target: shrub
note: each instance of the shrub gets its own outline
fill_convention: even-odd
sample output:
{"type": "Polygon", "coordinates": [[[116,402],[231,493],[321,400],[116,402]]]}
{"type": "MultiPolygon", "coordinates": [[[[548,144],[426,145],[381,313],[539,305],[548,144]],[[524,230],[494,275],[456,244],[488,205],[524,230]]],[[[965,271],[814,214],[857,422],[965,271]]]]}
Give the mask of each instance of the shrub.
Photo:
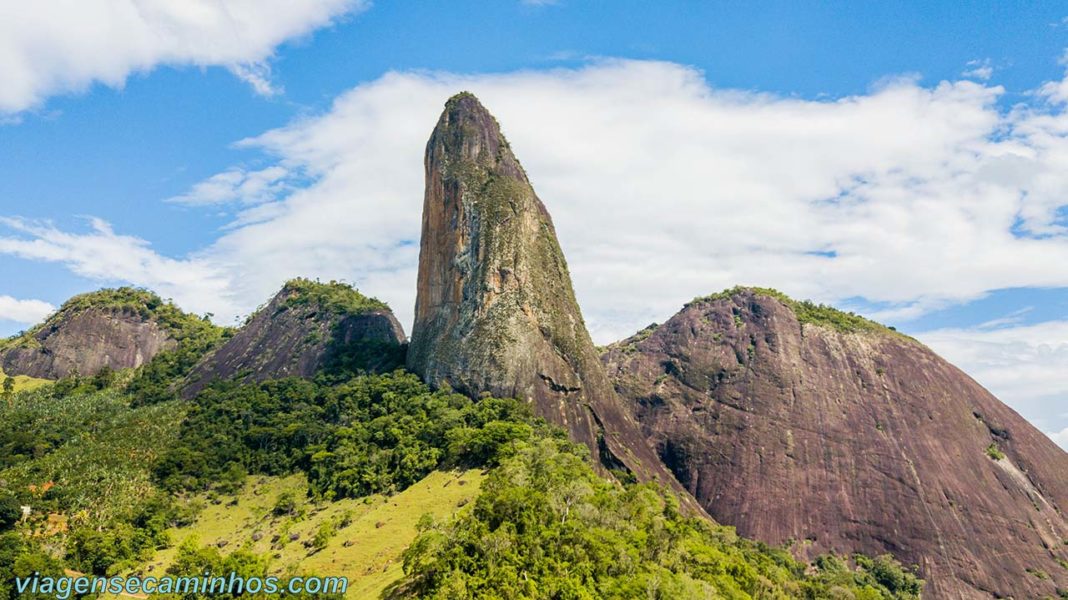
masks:
{"type": "Polygon", "coordinates": [[[0,490],[0,531],[8,530],[14,527],[21,518],[21,506],[17,498],[13,494],[0,490]]]}
{"type": "Polygon", "coordinates": [[[278,495],[272,509],[272,514],[276,516],[292,516],[297,513],[299,504],[295,494],[290,490],[286,490],[278,495]]]}
{"type": "Polygon", "coordinates": [[[333,520],[329,520],[322,523],[318,529],[312,540],[312,548],[317,551],[324,549],[332,538],[337,534],[337,525],[333,520]]]}

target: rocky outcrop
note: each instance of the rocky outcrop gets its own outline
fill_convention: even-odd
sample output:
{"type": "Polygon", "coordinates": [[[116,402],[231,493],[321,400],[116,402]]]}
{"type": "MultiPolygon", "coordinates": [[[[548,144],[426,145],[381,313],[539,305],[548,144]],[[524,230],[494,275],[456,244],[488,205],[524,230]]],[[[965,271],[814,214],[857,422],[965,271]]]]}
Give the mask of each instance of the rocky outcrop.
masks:
{"type": "Polygon", "coordinates": [[[771,291],[737,290],[691,303],[669,321],[613,346],[603,358],[619,392],[634,402],[646,436],[675,475],[717,521],[736,526],[741,534],[775,544],[791,542],[802,555],[826,551],[893,554],[904,563],[917,565],[928,581],[925,598],[1036,598],[1053,596],[1068,584],[1068,498],[1068,455],[969,377],[914,340],[851,315],[792,301],[771,291]]]}
{"type": "Polygon", "coordinates": [[[164,350],[175,346],[175,341],[169,317],[180,311],[151,292],[130,287],[100,291],[73,297],[42,324],[19,336],[0,342],[0,367],[6,375],[20,375],[53,380],[74,374],[86,376],[93,375],[106,367],[115,370],[139,367],[164,350]]]}
{"type": "Polygon", "coordinates": [[[190,398],[214,380],[234,380],[256,382],[292,376],[311,377],[327,367],[347,369],[351,372],[377,372],[392,369],[403,364],[404,331],[386,304],[364,296],[347,285],[333,282],[325,284],[297,278],[287,283],[279,293],[224,344],[203,358],[190,373],[180,391],[183,397],[190,398]]]}
{"type": "Polygon", "coordinates": [[[462,93],[449,100],[427,145],[425,159],[426,182],[414,327],[407,360],[409,368],[434,386],[445,385],[474,397],[483,393],[529,400],[538,414],[567,430],[573,439],[587,445],[604,468],[628,468],[640,478],[674,482],[646,444],[632,416],[620,403],[602,368],[577,304],[566,264],[550,217],[493,118],[472,94],[462,93]]]}

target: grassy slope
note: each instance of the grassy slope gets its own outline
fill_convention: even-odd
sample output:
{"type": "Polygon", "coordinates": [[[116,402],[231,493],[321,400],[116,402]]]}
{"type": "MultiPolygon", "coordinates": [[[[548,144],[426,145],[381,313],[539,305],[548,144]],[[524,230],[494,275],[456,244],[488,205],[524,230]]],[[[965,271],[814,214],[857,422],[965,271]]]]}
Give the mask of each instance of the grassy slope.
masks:
{"type": "Polygon", "coordinates": [[[439,520],[473,500],[484,477],[478,470],[462,472],[435,472],[403,492],[392,497],[374,496],[364,499],[347,499],[315,505],[307,504],[304,518],[272,516],[271,510],[281,492],[291,491],[300,499],[308,486],[302,474],[283,478],[252,476],[237,496],[219,498],[206,506],[193,525],[171,530],[172,545],[144,567],[145,572],[162,573],[173,559],[179,545],[190,536],[195,536],[201,544],[214,546],[224,540],[223,553],[245,546],[254,552],[270,554],[272,571],[283,573],[290,568],[299,573],[312,573],[327,576],[348,576],[350,584],[348,598],[377,598],[386,587],[402,576],[400,554],[416,536],[416,525],[422,515],[429,513],[439,520]],[[338,518],[347,511],[351,511],[351,523],[337,531],[323,550],[317,552],[303,545],[314,537],[321,524],[338,518]],[[255,533],[263,534],[259,541],[252,541],[255,533]],[[300,536],[294,541],[288,541],[292,533],[300,536]],[[277,535],[280,540],[272,546],[271,540],[277,535]]]}
{"type": "MultiPolygon", "coordinates": [[[[15,385],[14,391],[18,392],[35,389],[53,382],[49,380],[36,378],[23,375],[14,375],[15,385]]],[[[7,376],[0,368],[0,384],[7,376]]]]}

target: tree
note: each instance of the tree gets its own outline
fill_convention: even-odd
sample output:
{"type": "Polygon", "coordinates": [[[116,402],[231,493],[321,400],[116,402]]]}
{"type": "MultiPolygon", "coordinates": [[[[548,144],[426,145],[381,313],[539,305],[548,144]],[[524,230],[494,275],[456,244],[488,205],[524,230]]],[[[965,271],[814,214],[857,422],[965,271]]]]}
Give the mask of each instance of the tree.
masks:
{"type": "Polygon", "coordinates": [[[0,532],[12,528],[21,519],[21,507],[16,497],[12,494],[0,491],[0,532]]]}
{"type": "Polygon", "coordinates": [[[10,405],[12,403],[15,384],[15,379],[10,376],[6,376],[3,382],[3,396],[5,400],[7,400],[10,405]]]}

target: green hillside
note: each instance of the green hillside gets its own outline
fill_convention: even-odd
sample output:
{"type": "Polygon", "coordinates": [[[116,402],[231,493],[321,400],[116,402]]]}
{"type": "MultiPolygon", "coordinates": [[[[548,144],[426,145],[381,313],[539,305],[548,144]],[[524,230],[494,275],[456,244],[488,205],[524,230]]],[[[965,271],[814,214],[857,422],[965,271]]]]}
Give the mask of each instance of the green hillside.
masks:
{"type": "Polygon", "coordinates": [[[223,496],[198,495],[189,502],[205,504],[192,524],[168,530],[172,545],[138,568],[138,572],[162,572],[172,565],[179,547],[185,544],[212,546],[229,550],[239,548],[271,557],[270,572],[279,576],[292,571],[343,576],[349,578],[349,598],[376,598],[390,585],[403,576],[401,555],[418,533],[417,524],[424,514],[442,520],[472,501],[477,494],[483,477],[478,470],[452,472],[435,472],[394,497],[377,495],[359,499],[344,499],[334,502],[311,503],[303,498],[308,483],[302,475],[251,478],[238,494],[223,496]],[[297,499],[293,510],[277,514],[275,505],[290,498],[297,499]]]}
{"type": "MultiPolygon", "coordinates": [[[[10,377],[12,381],[10,392],[16,392],[33,390],[51,383],[49,380],[31,377],[23,375],[16,375],[10,377]]],[[[7,380],[9,376],[5,374],[2,368],[0,368],[0,386],[7,380]]],[[[5,388],[0,388],[0,392],[6,395],[7,391],[5,388]]]]}

